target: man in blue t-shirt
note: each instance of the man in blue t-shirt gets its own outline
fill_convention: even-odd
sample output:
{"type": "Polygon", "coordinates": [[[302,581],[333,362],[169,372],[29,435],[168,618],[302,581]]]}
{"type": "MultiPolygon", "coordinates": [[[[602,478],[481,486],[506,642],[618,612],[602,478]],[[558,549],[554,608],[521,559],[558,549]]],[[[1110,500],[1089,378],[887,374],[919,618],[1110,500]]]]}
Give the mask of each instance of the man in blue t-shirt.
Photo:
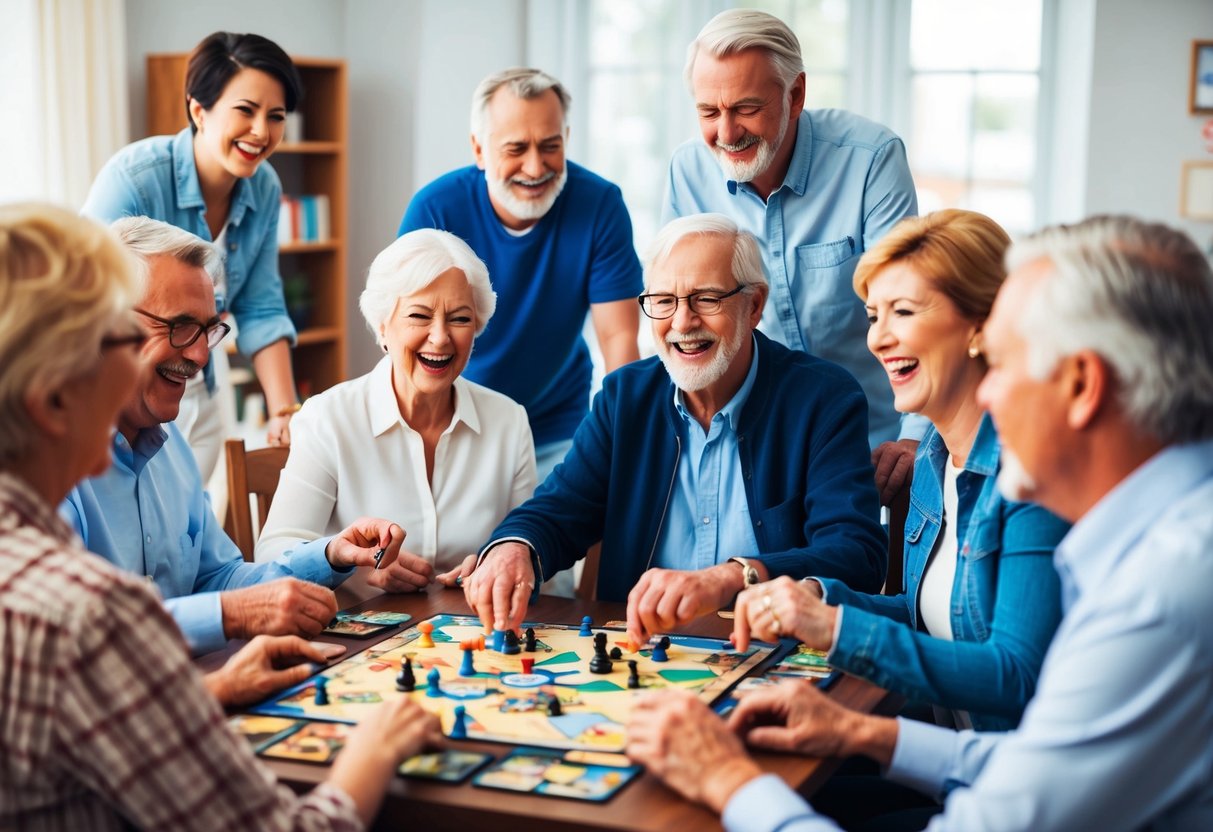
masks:
{"type": "Polygon", "coordinates": [[[554,77],[535,69],[509,69],[484,79],[473,94],[471,142],[476,164],[447,173],[422,189],[409,204],[398,233],[429,227],[449,231],[463,238],[485,262],[499,303],[492,322],[478,339],[464,376],[514,398],[526,408],[534,437],[540,482],[563,457],[588,407],[592,369],[588,348],[581,334],[587,310],[591,315],[607,373],[637,358],[638,307],[635,300],[641,289],[641,268],[633,246],[630,219],[618,187],[564,158],[570,95],[554,77]]]}

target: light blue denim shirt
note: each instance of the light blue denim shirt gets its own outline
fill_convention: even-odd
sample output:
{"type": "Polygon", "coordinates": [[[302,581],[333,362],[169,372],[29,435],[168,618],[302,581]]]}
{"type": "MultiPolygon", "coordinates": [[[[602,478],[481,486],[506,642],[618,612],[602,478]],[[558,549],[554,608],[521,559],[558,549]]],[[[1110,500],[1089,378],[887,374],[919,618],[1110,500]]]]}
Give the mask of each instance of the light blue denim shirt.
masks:
{"type": "MultiPolygon", "coordinates": [[[[859,381],[869,402],[869,436],[871,445],[898,438],[900,418],[896,412],[886,372],[865,346],[868,326],[864,307],[852,288],[852,277],[859,257],[903,218],[917,214],[916,195],[902,141],[885,127],[843,110],[804,110],[797,121],[794,151],[783,184],[764,201],[750,184],[728,179],[708,146],[699,138],[677,148],[670,164],[663,224],[677,217],[706,212],[724,213],[758,238],[771,291],[760,329],[775,341],[842,365],[859,381]]],[[[920,439],[928,423],[920,417],[908,417],[900,435],[920,439]]]]}
{"type": "MultiPolygon", "coordinates": [[[[956,732],[902,718],[889,777],[927,793],[948,797],[944,814],[933,819],[927,832],[1107,829],[1199,831],[1213,829],[1213,607],[1208,601],[1213,569],[1213,441],[1166,448],[1124,480],[1082,518],[1055,551],[1065,615],[1043,665],[1038,691],[1016,732],[1003,733],[956,732]]],[[[772,774],[753,780],[735,794],[724,811],[724,827],[732,832],[815,832],[835,828],[772,774]]]]}
{"type": "MultiPolygon", "coordinates": [[[[247,357],[283,338],[294,344],[297,335],[286,311],[278,263],[277,227],[282,189],[277,175],[268,163],[261,163],[251,178],[238,180],[231,198],[224,255],[226,294],[216,299],[220,312],[230,311],[238,326],[237,348],[247,357]]],[[[155,136],[128,145],[107,162],[92,185],[81,213],[107,224],[124,216],[143,216],[163,221],[213,243],[206,221],[206,211],[194,161],[192,133],[187,127],[175,136],[155,136]]]]}
{"type": "Polygon", "coordinates": [[[755,345],[749,370],[742,385],[726,406],[713,416],[706,433],[685,408],[683,393],[675,387],[674,404],[680,419],[678,426],[682,448],[677,467],[676,482],[653,565],[660,568],[684,570],[699,570],[715,565],[732,557],[756,557],[760,552],[754,533],[738,449],[737,423],[757,376],[759,356],[755,345]],[[694,530],[688,541],[686,530],[694,530]]]}
{"type": "Polygon", "coordinates": [[[912,481],[905,531],[903,593],[892,596],[858,594],[836,580],[821,580],[829,604],[842,606],[838,639],[830,658],[835,666],[914,699],[968,712],[977,730],[1004,730],[1015,727],[1033,694],[1046,651],[1061,618],[1059,581],[1051,556],[1070,526],[1036,504],[1007,502],[995,486],[1001,447],[991,418],[985,416],[957,481],[958,517],[945,520],[956,524],[958,553],[950,612],[953,641],[930,636],[922,627],[917,608],[920,584],[945,522],[943,515],[943,480],[949,454],[941,436],[932,426],[920,444],[912,481]]]}
{"type": "Polygon", "coordinates": [[[59,512],[81,537],[85,547],[128,572],[143,575],[156,585],[195,655],[221,648],[225,642],[219,592],[290,576],[330,587],[338,586],[354,570],[336,571],[328,564],[322,545],[284,554],[274,562],[255,564],[243,562],[242,554],[216,521],[189,446],[173,423],[139,432],[133,447],[116,431],[112,444],[113,464],[104,474],[82,481],[69,494],[59,512]]]}

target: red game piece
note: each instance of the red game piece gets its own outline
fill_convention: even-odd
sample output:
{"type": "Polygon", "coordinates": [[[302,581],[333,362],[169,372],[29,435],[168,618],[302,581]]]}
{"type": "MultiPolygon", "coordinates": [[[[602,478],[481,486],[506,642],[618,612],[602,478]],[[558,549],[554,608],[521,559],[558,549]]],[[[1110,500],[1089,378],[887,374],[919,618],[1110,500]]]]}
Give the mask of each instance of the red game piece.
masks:
{"type": "Polygon", "coordinates": [[[535,660],[533,658],[525,657],[521,659],[523,674],[528,675],[532,674],[535,660]]]}

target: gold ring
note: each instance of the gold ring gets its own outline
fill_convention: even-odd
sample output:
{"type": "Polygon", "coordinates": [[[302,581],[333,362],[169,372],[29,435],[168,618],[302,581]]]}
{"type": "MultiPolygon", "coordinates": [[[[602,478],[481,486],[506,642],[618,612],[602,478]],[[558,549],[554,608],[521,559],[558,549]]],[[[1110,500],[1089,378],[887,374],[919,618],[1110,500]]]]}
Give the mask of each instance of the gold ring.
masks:
{"type": "Polygon", "coordinates": [[[782,634],[782,626],[780,621],[777,615],[772,611],[773,631],[777,637],[782,634]]]}
{"type": "Polygon", "coordinates": [[[766,611],[770,611],[772,606],[772,602],[769,593],[764,593],[763,598],[763,609],[766,611]]]}

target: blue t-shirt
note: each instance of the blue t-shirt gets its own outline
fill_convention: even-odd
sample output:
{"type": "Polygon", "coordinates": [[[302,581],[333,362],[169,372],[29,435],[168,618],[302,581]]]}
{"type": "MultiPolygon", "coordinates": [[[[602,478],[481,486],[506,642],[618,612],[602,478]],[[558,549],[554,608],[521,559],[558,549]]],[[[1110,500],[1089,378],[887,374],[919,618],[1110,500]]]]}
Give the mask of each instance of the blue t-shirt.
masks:
{"type": "Polygon", "coordinates": [[[633,246],[631,221],[618,187],[574,163],[568,162],[567,185],[548,213],[523,237],[510,236],[493,211],[483,171],[471,165],[444,175],[418,192],[408,207],[397,234],[423,228],[441,228],[463,238],[485,262],[498,300],[495,314],[477,341],[464,375],[471,380],[507,395],[526,408],[537,447],[571,438],[588,409],[592,369],[588,348],[581,333],[590,305],[632,298],[641,293],[641,267],[633,246]]]}

